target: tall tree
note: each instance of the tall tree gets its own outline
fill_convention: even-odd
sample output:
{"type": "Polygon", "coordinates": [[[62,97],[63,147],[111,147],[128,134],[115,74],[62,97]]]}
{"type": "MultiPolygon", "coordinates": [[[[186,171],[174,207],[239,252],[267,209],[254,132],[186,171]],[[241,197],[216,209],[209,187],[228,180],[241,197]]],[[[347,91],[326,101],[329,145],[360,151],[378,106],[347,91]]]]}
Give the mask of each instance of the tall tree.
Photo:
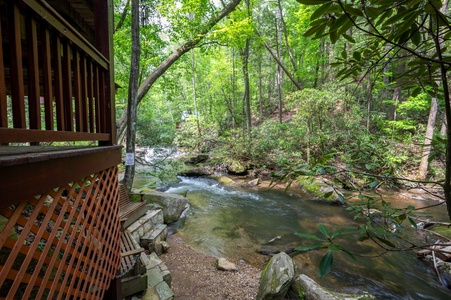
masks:
{"type": "MultiPolygon", "coordinates": [[[[148,92],[157,79],[165,72],[181,57],[186,53],[198,45],[200,42],[214,26],[229,14],[237,7],[241,0],[232,0],[229,4],[222,9],[218,14],[213,14],[205,23],[201,25],[198,33],[192,38],[179,47],[173,52],[162,62],[146,77],[138,88],[137,99],[137,104],[139,104],[148,92]]],[[[121,117],[122,122],[118,123],[118,137],[122,134],[127,126],[126,118],[121,117]]]]}
{"type": "Polygon", "coordinates": [[[127,162],[123,181],[128,190],[131,190],[135,171],[134,157],[135,151],[136,129],[138,97],[137,93],[138,91],[138,86],[140,58],[140,39],[139,35],[140,21],[140,12],[139,8],[140,0],[132,0],[131,6],[132,22],[131,26],[132,30],[132,54],[130,64],[130,73],[127,112],[127,117],[128,123],[127,130],[126,153],[134,158],[131,163],[127,162]]]}
{"type": "MultiPolygon", "coordinates": [[[[346,31],[353,26],[365,36],[366,42],[365,48],[354,52],[352,58],[346,60],[338,73],[339,77],[357,76],[362,73],[362,68],[369,68],[365,62],[371,61],[370,70],[383,67],[382,63],[387,55],[384,45],[389,44],[394,50],[403,50],[406,54],[405,59],[409,59],[409,73],[404,75],[404,80],[409,80],[413,84],[420,82],[422,86],[432,87],[432,90],[440,90],[440,99],[442,99],[447,120],[451,119],[451,110],[448,71],[451,66],[451,61],[445,54],[444,46],[449,40],[451,32],[450,19],[441,11],[442,1],[420,0],[387,1],[335,0],[331,1],[319,0],[298,0],[298,2],[309,5],[314,4],[321,4],[312,17],[312,26],[309,33],[317,36],[328,35],[333,43],[337,42],[340,37],[345,37],[346,31]],[[440,81],[440,87],[437,87],[436,80],[440,81]],[[332,20],[330,14],[334,15],[332,20]]],[[[445,162],[445,177],[441,185],[443,189],[448,214],[451,220],[451,125],[448,121],[447,126],[445,162]]]]}
{"type": "MultiPolygon", "coordinates": [[[[244,92],[243,101],[244,109],[246,117],[246,124],[247,134],[250,141],[251,134],[252,120],[251,115],[250,92],[249,68],[250,41],[250,37],[247,37],[245,41],[244,47],[242,51],[242,67],[244,83],[244,92]]],[[[247,15],[248,18],[251,18],[250,0],[245,0],[247,15]]]]}
{"type": "MultiPolygon", "coordinates": [[[[123,110],[127,117],[120,117],[123,122],[119,124],[118,132],[120,136],[127,127],[127,133],[126,152],[134,156],[135,151],[136,131],[137,109],[139,104],[144,97],[158,78],[185,53],[194,48],[215,25],[235,9],[241,0],[232,0],[227,6],[223,8],[219,14],[214,14],[201,28],[200,32],[170,55],[156,68],[147,76],[138,88],[139,65],[140,59],[140,50],[139,27],[140,23],[139,14],[139,0],[132,0],[132,54],[130,70],[130,77],[128,103],[127,110],[123,110]]],[[[127,166],[124,178],[124,183],[130,191],[133,184],[135,167],[134,165],[127,166]]]]}

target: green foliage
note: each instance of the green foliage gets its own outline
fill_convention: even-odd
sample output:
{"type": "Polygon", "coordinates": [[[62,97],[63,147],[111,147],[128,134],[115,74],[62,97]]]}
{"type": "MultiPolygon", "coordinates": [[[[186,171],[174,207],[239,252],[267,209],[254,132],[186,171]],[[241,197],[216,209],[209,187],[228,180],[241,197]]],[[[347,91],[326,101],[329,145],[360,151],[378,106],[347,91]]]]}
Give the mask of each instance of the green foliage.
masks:
{"type": "Polygon", "coordinates": [[[303,252],[313,250],[325,250],[327,251],[319,263],[319,272],[320,277],[325,277],[333,267],[334,253],[344,253],[351,259],[356,260],[357,255],[340,244],[341,239],[356,235],[359,242],[364,243],[371,240],[385,251],[395,251],[404,245],[406,251],[415,245],[405,240],[402,234],[407,227],[417,227],[415,220],[416,216],[414,213],[416,207],[410,206],[406,208],[396,208],[392,207],[391,203],[384,201],[381,197],[379,200],[371,196],[360,194],[358,201],[347,201],[348,205],[347,209],[353,214],[356,221],[360,221],[357,228],[345,228],[331,232],[322,224],[318,225],[319,235],[312,234],[294,233],[304,241],[312,240],[314,244],[308,244],[296,247],[295,251],[303,252]]]}
{"type": "Polygon", "coordinates": [[[206,123],[202,117],[197,118],[193,115],[189,115],[185,120],[181,122],[180,128],[176,132],[174,142],[175,145],[185,148],[192,151],[198,152],[209,152],[213,147],[216,143],[218,138],[217,133],[214,127],[210,124],[206,123]],[[200,137],[197,125],[198,120],[200,125],[201,135],[200,137]]]}
{"type": "Polygon", "coordinates": [[[315,244],[303,246],[296,247],[295,251],[303,252],[318,249],[326,249],[327,251],[325,255],[322,258],[319,264],[319,274],[320,278],[326,276],[331,270],[333,265],[334,257],[334,252],[342,252],[346,253],[349,257],[355,260],[355,256],[351,252],[344,248],[336,244],[336,240],[352,233],[351,231],[335,231],[330,233],[326,226],[319,224],[318,229],[321,234],[320,236],[311,234],[296,233],[294,234],[298,236],[303,239],[313,240],[317,242],[322,242],[319,244],[315,244]]]}

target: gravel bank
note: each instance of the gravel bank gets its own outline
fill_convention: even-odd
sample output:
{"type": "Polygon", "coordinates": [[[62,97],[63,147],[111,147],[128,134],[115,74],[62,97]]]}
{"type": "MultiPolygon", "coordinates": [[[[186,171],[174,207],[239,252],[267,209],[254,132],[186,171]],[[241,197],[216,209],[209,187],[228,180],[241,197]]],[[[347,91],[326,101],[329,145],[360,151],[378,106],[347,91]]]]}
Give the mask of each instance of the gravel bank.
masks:
{"type": "Polygon", "coordinates": [[[233,261],[240,269],[236,272],[227,272],[217,270],[215,266],[216,258],[205,254],[195,250],[185,243],[180,235],[176,234],[171,236],[167,240],[171,246],[168,252],[160,256],[172,274],[172,289],[175,295],[175,299],[192,299],[201,300],[220,299],[235,300],[255,299],[258,292],[259,282],[262,271],[250,265],[239,262],[233,261]]]}

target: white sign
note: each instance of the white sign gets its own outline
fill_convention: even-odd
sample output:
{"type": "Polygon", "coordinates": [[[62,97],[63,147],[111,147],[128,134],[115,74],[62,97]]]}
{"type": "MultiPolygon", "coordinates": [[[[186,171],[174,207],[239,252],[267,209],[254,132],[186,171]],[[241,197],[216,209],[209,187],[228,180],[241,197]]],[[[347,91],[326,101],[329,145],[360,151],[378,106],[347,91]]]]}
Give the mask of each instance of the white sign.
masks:
{"type": "Polygon", "coordinates": [[[134,165],[134,153],[126,153],[125,158],[125,164],[126,166],[130,166],[134,165]]]}

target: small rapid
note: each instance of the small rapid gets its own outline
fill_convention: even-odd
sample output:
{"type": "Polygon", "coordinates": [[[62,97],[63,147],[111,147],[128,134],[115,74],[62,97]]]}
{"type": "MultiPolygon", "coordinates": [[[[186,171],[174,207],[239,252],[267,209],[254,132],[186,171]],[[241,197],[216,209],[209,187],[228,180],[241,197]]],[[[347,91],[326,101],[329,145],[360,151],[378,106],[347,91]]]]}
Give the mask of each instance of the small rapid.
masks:
{"type": "MultiPolygon", "coordinates": [[[[223,186],[213,179],[181,177],[178,183],[170,186],[165,192],[186,195],[191,205],[184,226],[178,230],[187,243],[205,253],[219,257],[223,256],[235,260],[241,260],[262,268],[269,257],[258,253],[261,249],[282,250],[295,247],[306,243],[293,233],[297,232],[317,234],[318,224],[325,224],[331,231],[346,227],[356,228],[357,224],[345,208],[308,200],[280,191],[223,186]]],[[[376,259],[358,257],[356,262],[343,254],[336,255],[332,272],[324,278],[318,277],[318,266],[324,251],[310,251],[293,256],[298,269],[322,285],[336,292],[353,293],[367,292],[379,299],[451,299],[451,293],[439,284],[432,269],[424,263],[416,258],[413,252],[391,252],[376,259]]],[[[381,250],[367,244],[357,245],[357,234],[341,242],[353,251],[368,255],[376,255],[381,250]]],[[[428,203],[412,203],[412,205],[423,206],[428,203]]]]}

